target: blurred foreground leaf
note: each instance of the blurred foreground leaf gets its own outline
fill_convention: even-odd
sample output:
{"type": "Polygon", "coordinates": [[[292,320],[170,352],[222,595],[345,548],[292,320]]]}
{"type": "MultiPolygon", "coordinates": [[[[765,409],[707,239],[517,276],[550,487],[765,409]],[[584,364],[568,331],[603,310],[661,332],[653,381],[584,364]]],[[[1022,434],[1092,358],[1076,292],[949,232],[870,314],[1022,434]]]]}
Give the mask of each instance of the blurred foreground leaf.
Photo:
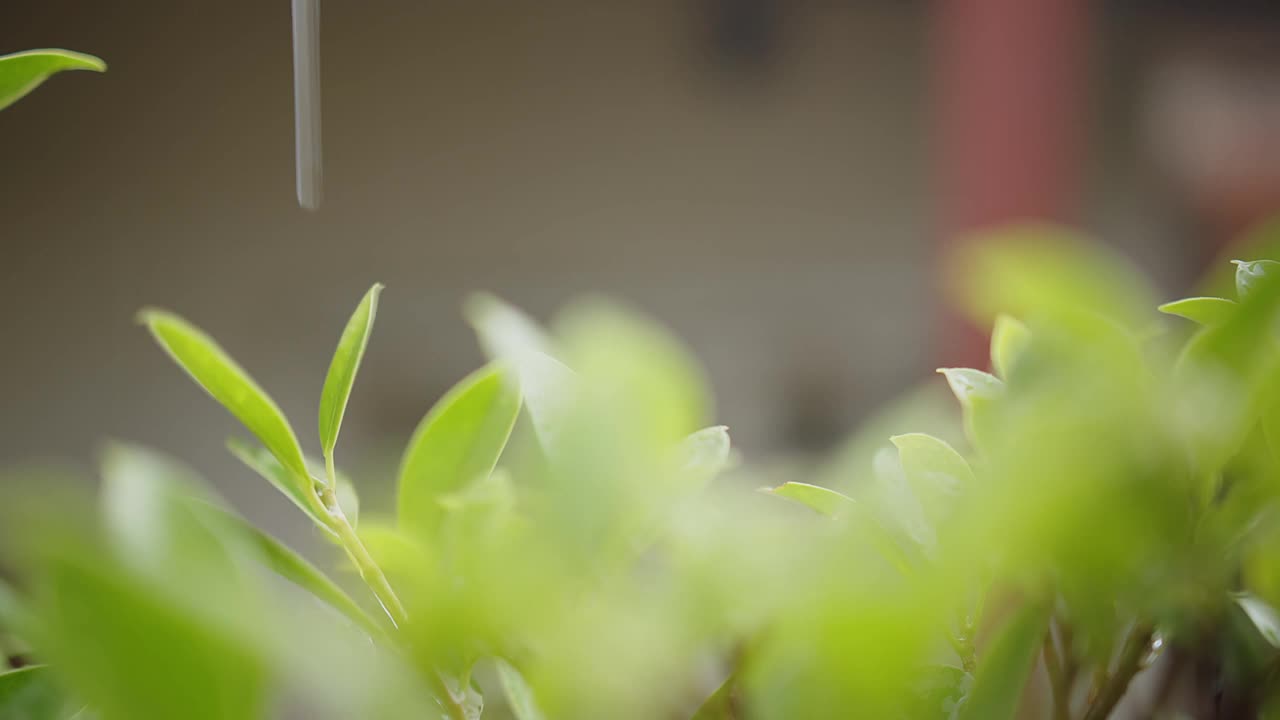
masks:
{"type": "Polygon", "coordinates": [[[68,720],[76,713],[78,706],[66,696],[57,683],[53,672],[45,666],[34,666],[0,673],[0,717],[4,720],[68,720]]]}
{"type": "Polygon", "coordinates": [[[1036,658],[1044,639],[1050,616],[1046,609],[1033,605],[1027,605],[1014,612],[981,654],[971,690],[958,714],[958,720],[1004,720],[1014,717],[1028,678],[1036,663],[1036,658]]]}

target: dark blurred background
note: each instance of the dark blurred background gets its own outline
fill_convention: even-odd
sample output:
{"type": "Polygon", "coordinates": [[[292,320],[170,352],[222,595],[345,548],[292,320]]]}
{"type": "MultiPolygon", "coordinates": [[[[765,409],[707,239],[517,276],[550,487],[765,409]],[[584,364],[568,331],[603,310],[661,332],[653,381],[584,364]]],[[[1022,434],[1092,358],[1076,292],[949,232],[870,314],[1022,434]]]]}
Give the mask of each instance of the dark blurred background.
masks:
{"type": "Polygon", "coordinates": [[[290,21],[286,0],[174,1],[7,0],[0,8],[0,53],[53,45],[101,55],[111,65],[107,75],[65,74],[0,115],[0,358],[0,465],[56,456],[86,463],[101,438],[117,437],[165,448],[203,468],[241,504],[277,503],[221,450],[235,423],[190,385],[132,321],[143,304],[169,306],[210,331],[272,392],[312,450],[315,409],[328,359],[350,310],[373,280],[388,284],[374,335],[344,426],[341,461],[366,464],[397,445],[442,391],[482,360],[458,309],[469,291],[490,289],[544,319],[568,297],[599,291],[627,300],[671,326],[709,367],[723,420],[747,457],[825,451],[848,434],[862,417],[943,363],[977,362],[978,335],[950,323],[936,289],[940,252],[968,231],[1023,218],[1065,221],[1122,249],[1170,292],[1189,286],[1209,258],[1280,205],[1280,4],[1273,0],[1188,2],[1041,0],[543,0],[539,3],[417,0],[327,0],[322,4],[325,203],[313,214],[294,201],[290,21]]]}

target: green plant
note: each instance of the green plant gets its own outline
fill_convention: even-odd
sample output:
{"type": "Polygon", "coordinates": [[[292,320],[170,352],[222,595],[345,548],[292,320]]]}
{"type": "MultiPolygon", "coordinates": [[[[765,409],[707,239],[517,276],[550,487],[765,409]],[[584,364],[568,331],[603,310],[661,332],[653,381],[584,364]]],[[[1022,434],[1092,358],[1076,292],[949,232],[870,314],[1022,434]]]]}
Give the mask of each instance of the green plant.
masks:
{"type": "Polygon", "coordinates": [[[549,333],[500,300],[477,296],[466,310],[491,363],[461,381],[425,415],[402,454],[394,512],[362,511],[334,450],[376,313],[381,286],[367,292],[343,332],[320,393],[318,457],[310,457],[277,404],[207,335],[171,312],[144,310],[139,319],[176,363],[244,425],[256,442],[231,440],[230,451],[301,510],[335,549],[325,571],[242,519],[176,460],[118,443],[103,452],[101,510],[26,505],[4,523],[22,591],[0,586],[0,629],[44,664],[0,675],[0,717],[143,720],[259,718],[284,705],[317,717],[470,718],[495,715],[519,718],[1010,718],[1016,714],[1092,720],[1108,717],[1142,673],[1156,705],[1137,714],[1176,710],[1159,677],[1211,679],[1176,701],[1195,717],[1245,717],[1277,711],[1280,581],[1280,356],[1274,339],[1280,306],[1280,266],[1267,260],[1237,265],[1237,298],[1191,298],[1159,308],[1191,321],[1162,322],[1142,279],[1102,251],[1053,231],[1021,231],[974,245],[956,262],[958,295],[977,321],[993,323],[992,374],[972,369],[941,370],[962,408],[954,431],[894,434],[869,458],[853,451],[817,474],[824,483],[790,482],[754,493],[750,468],[735,468],[726,429],[709,424],[711,401],[699,367],[664,329],[614,303],[588,300],[563,310],[549,333]],[[1047,696],[1027,690],[1046,679],[1047,696]]]}

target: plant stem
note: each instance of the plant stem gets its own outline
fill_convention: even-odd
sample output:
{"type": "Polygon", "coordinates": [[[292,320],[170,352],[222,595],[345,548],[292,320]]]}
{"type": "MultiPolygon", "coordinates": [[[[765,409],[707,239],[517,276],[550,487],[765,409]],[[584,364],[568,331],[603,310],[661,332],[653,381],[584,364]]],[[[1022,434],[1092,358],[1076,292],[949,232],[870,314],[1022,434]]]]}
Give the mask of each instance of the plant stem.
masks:
{"type": "Polygon", "coordinates": [[[339,538],[361,577],[372,591],[393,623],[398,627],[408,618],[404,608],[381,569],[370,555],[338,505],[332,487],[325,487],[322,497],[333,523],[333,529],[339,538]]]}
{"type": "Polygon", "coordinates": [[[1085,716],[1085,720],[1105,720],[1125,694],[1133,678],[1141,668],[1142,661],[1148,649],[1154,631],[1149,625],[1138,623],[1131,631],[1120,653],[1115,670],[1101,687],[1097,696],[1085,716]]]}
{"type": "MultiPolygon", "coordinates": [[[[330,483],[321,489],[319,498],[328,513],[333,529],[363,580],[373,593],[381,606],[396,627],[402,626],[407,619],[406,610],[391,586],[384,573],[369,553],[345,515],[337,501],[336,492],[336,476],[331,455],[326,457],[326,472],[330,483]]],[[[429,685],[451,720],[466,720],[466,713],[461,703],[449,688],[442,675],[437,671],[427,672],[429,685]]]]}
{"type": "Polygon", "coordinates": [[[336,470],[333,453],[331,452],[324,455],[326,477],[328,486],[336,492],[337,485],[336,474],[336,470]]]}
{"type": "Polygon", "coordinates": [[[1073,688],[1079,673],[1079,665],[1075,655],[1073,640],[1073,632],[1069,623],[1060,619],[1057,625],[1059,645],[1065,683],[1068,688],[1073,688]]]}
{"type": "Polygon", "coordinates": [[[1071,688],[1063,671],[1063,664],[1055,647],[1052,626],[1046,633],[1044,642],[1043,653],[1046,670],[1050,682],[1054,711],[1054,720],[1070,720],[1070,692],[1071,688]]]}

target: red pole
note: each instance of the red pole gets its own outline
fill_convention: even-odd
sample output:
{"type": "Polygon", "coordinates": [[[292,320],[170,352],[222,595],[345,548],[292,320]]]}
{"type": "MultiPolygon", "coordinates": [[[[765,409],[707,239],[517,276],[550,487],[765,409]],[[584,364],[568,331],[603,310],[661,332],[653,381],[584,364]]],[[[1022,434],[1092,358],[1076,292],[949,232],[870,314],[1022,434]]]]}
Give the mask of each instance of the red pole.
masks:
{"type": "MultiPolygon", "coordinates": [[[[937,126],[938,268],[954,242],[977,230],[1020,221],[1069,222],[1077,218],[1083,153],[1085,149],[1083,99],[1089,7],[1087,0],[937,0],[935,4],[935,89],[937,126]]],[[[940,301],[938,359],[944,363],[982,367],[987,364],[985,334],[959,318],[940,301]]]]}

